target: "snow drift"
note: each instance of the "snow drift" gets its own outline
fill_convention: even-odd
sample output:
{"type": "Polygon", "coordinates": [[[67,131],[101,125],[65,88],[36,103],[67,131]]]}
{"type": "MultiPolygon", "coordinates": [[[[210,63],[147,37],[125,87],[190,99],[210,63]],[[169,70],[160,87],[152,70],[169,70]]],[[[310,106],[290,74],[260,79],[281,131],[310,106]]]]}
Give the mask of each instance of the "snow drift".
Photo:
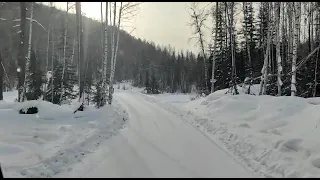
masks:
{"type": "MultiPolygon", "coordinates": [[[[116,101],[110,106],[106,106],[100,109],[89,106],[82,112],[73,113],[77,103],[61,106],[40,100],[36,101],[29,101],[22,103],[13,102],[13,98],[0,101],[0,162],[4,177],[53,177],[60,172],[72,170],[72,164],[81,162],[83,157],[87,154],[95,151],[102,141],[118,133],[127,119],[127,114],[116,101]],[[18,114],[19,109],[27,108],[34,106],[38,107],[39,111],[37,114],[18,114]]],[[[4,97],[10,97],[5,93],[4,97]]]]}
{"type": "MultiPolygon", "coordinates": [[[[218,91],[206,97],[187,102],[175,95],[171,95],[174,102],[165,100],[169,99],[168,95],[150,96],[144,96],[150,101],[158,104],[182,117],[191,123],[195,127],[222,146],[231,155],[236,157],[244,165],[250,169],[266,177],[320,177],[320,136],[320,100],[319,98],[311,98],[307,99],[296,97],[290,97],[256,96],[244,94],[244,90],[240,88],[241,94],[235,96],[224,93],[228,90],[218,91]],[[182,100],[177,104],[177,99],[182,100]]],[[[258,85],[255,85],[252,89],[254,93],[258,93],[258,85]]]]}

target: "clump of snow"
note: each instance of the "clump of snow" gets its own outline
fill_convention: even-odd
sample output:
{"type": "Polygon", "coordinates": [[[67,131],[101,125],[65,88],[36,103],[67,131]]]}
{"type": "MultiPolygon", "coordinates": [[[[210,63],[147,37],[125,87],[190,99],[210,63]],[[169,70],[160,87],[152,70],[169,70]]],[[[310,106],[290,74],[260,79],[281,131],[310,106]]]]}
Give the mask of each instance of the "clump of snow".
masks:
{"type": "Polygon", "coordinates": [[[4,177],[53,177],[61,172],[70,170],[73,164],[81,162],[86,155],[95,151],[103,141],[116,134],[121,129],[128,118],[127,114],[118,103],[116,99],[110,107],[110,105],[97,109],[91,106],[87,106],[82,112],[73,113],[75,108],[79,104],[75,101],[70,105],[64,105],[60,106],[41,100],[22,102],[24,103],[13,102],[17,95],[15,91],[15,97],[7,100],[7,93],[4,93],[5,101],[0,101],[0,139],[0,162],[4,177]],[[19,114],[18,110],[36,106],[40,111],[36,114],[19,114]]]}
{"type": "MultiPolygon", "coordinates": [[[[320,104],[319,98],[311,98],[307,99],[296,97],[285,96],[279,97],[246,95],[244,89],[239,88],[240,95],[234,95],[226,94],[227,90],[221,90],[207,96],[191,101],[187,101],[177,104],[167,100],[179,98],[179,95],[165,95],[151,96],[143,95],[146,99],[157,104],[181,117],[219,144],[228,152],[250,169],[266,177],[320,177],[320,116],[318,104],[320,104]]],[[[250,88],[256,95],[259,91],[259,85],[255,85],[250,88]]]]}

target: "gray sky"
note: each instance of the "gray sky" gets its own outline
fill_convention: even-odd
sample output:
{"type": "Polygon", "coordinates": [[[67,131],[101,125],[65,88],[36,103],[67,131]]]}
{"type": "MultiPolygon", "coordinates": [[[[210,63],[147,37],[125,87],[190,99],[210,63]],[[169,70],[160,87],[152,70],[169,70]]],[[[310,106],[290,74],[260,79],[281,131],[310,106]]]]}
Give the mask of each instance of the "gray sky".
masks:
{"type": "MultiPolygon", "coordinates": [[[[195,53],[199,52],[199,47],[196,46],[194,41],[188,41],[189,38],[192,37],[192,29],[187,25],[190,20],[190,18],[186,8],[191,2],[144,2],[139,5],[139,10],[137,15],[132,21],[129,28],[127,24],[123,29],[129,32],[135,27],[136,29],[130,34],[139,38],[148,40],[153,42],[158,45],[169,45],[169,44],[177,50],[190,50],[195,53]]],[[[88,18],[89,17],[100,21],[100,2],[81,2],[82,6],[82,10],[88,18]]],[[[60,9],[60,8],[65,9],[66,5],[66,2],[54,2],[55,6],[60,9]]],[[[210,31],[208,28],[205,32],[205,37],[208,39],[210,35],[210,31]]],[[[48,2],[43,4],[49,4],[48,2]]],[[[209,26],[212,23],[208,23],[209,26]]]]}

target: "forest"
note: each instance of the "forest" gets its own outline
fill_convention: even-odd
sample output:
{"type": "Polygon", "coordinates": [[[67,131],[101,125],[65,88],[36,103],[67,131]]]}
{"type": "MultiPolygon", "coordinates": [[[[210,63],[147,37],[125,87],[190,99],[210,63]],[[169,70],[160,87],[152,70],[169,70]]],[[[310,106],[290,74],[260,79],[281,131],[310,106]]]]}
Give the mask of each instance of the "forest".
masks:
{"type": "Polygon", "coordinates": [[[106,15],[101,14],[101,21],[91,19],[82,15],[80,2],[72,2],[66,3],[67,11],[58,10],[51,2],[50,7],[40,3],[28,2],[0,2],[0,60],[1,64],[0,77],[0,100],[2,100],[4,91],[18,90],[18,102],[41,99],[57,104],[67,103],[72,99],[78,98],[79,102],[88,103],[95,103],[99,107],[112,102],[113,84],[125,80],[131,80],[135,86],[144,87],[147,93],[189,93],[195,89],[198,93],[206,95],[218,90],[229,88],[232,94],[238,94],[237,86],[248,86],[247,94],[251,94],[250,87],[255,84],[260,84],[260,95],[314,97],[320,95],[318,83],[320,77],[318,72],[320,25],[319,2],[211,2],[205,7],[200,7],[198,3],[190,3],[189,10],[190,17],[189,28],[193,29],[199,49],[199,53],[195,54],[190,51],[179,51],[169,46],[159,46],[153,42],[136,38],[121,29],[121,24],[139,4],[133,3],[112,2],[106,3],[106,15]],[[213,19],[210,39],[204,39],[203,33],[205,25],[209,18],[213,19]],[[236,22],[240,18],[241,28],[236,27],[236,22]],[[77,14],[69,13],[70,9],[75,9],[77,14]]]}

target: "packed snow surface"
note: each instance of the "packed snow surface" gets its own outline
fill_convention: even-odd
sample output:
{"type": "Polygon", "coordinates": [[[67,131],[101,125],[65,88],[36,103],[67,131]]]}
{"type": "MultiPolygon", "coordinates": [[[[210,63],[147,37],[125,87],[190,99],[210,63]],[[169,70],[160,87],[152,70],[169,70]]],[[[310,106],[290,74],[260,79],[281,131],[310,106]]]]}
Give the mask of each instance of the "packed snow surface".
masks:
{"type": "Polygon", "coordinates": [[[245,168],[236,161],[210,139],[200,132],[190,124],[182,117],[160,107],[157,103],[153,103],[144,98],[146,95],[128,90],[117,90],[114,99],[117,99],[123,107],[127,110],[129,118],[128,122],[118,135],[111,138],[101,146],[100,150],[84,159],[82,164],[77,164],[71,172],[61,174],[57,177],[79,177],[84,178],[93,177],[97,178],[106,177],[207,177],[258,177],[258,175],[245,168]]]}

